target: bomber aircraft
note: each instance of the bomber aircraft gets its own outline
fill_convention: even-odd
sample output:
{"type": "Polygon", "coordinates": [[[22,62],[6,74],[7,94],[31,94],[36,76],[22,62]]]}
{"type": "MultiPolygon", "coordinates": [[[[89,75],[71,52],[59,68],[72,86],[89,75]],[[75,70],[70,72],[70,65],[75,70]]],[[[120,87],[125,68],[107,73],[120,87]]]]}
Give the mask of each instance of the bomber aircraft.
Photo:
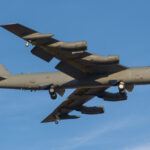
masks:
{"type": "Polygon", "coordinates": [[[132,91],[135,85],[150,84],[150,67],[129,68],[125,66],[119,64],[119,57],[116,55],[108,56],[104,56],[93,54],[87,52],[87,44],[85,41],[71,42],[63,42],[53,38],[54,34],[43,34],[24,26],[20,24],[15,23],[0,26],[2,27],[18,36],[27,41],[25,45],[29,46],[30,42],[34,47],[31,51],[32,54],[42,59],[47,62],[51,61],[54,56],[56,58],[61,61],[56,65],[56,69],[61,72],[55,72],[27,74],[21,74],[13,75],[8,72],[1,64],[0,67],[0,88],[18,89],[33,90],[48,90],[51,98],[56,99],[58,94],[62,96],[66,89],[75,89],[75,91],[64,101],[46,118],[41,123],[52,122],[58,123],[58,120],[71,119],[76,119],[81,117],[74,115],[70,115],[68,114],[74,110],[81,112],[83,114],[99,114],[104,113],[104,108],[101,106],[96,106],[90,107],[85,105],[86,101],[87,102],[96,96],[105,100],[106,101],[119,101],[127,99],[127,91],[132,91]],[[113,93],[105,90],[113,86],[118,86],[118,93],[113,93]]]}

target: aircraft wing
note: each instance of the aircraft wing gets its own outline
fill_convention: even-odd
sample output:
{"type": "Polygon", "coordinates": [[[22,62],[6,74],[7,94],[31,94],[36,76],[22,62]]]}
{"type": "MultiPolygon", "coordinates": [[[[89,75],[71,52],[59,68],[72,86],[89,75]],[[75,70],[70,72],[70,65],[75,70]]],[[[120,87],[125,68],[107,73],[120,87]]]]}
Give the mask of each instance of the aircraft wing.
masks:
{"type": "MultiPolygon", "coordinates": [[[[85,103],[94,97],[98,93],[104,92],[107,89],[103,87],[101,88],[87,88],[77,89],[69,96],[67,100],[66,100],[61,104],[46,118],[41,122],[43,123],[52,122],[56,122],[58,120],[71,119],[75,119],[80,118],[80,116],[70,115],[68,114],[74,110],[77,110],[78,111],[83,105],[85,103]]],[[[103,113],[103,108],[102,111],[101,113],[103,113]]]]}
{"type": "Polygon", "coordinates": [[[2,25],[2,27],[18,36],[27,41],[31,43],[36,46],[30,51],[34,54],[34,55],[48,62],[54,57],[55,57],[60,60],[60,63],[55,68],[77,79],[79,79],[83,78],[89,74],[95,74],[108,75],[112,73],[119,72],[119,71],[127,69],[128,68],[119,64],[119,57],[115,55],[113,56],[105,56],[97,55],[86,52],[87,48],[87,45],[85,41],[75,42],[64,42],[57,40],[53,38],[53,34],[43,34],[24,26],[19,24],[8,24],[6,25],[2,25]]]}

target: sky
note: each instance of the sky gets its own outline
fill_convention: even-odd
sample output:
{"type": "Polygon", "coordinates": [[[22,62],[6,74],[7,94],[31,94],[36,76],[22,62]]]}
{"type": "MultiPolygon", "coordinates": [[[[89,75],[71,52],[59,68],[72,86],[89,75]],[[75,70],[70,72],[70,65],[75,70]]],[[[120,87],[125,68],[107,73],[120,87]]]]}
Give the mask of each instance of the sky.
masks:
{"type": "MultiPolygon", "coordinates": [[[[95,97],[86,105],[101,105],[105,107],[105,113],[101,115],[96,115],[92,116],[84,115],[79,119],[62,121],[57,125],[54,123],[41,124],[40,122],[48,115],[63,101],[69,96],[74,89],[66,91],[64,97],[58,97],[56,101],[51,100],[48,91],[39,91],[35,92],[25,91],[0,89],[0,149],[5,150],[11,149],[16,150],[82,150],[84,149],[89,150],[93,149],[98,150],[150,150],[150,144],[150,85],[145,86],[136,86],[133,92],[128,94],[128,100],[119,102],[105,102],[101,99],[95,97]]],[[[75,41],[86,40],[88,44],[88,52],[107,56],[115,54],[119,55],[121,64],[129,67],[142,66],[150,66],[150,0],[41,0],[12,0],[0,0],[0,24],[19,23],[43,33],[53,33],[57,39],[64,41],[75,41]]],[[[54,59],[52,62],[48,63],[34,56],[30,52],[32,46],[27,48],[23,40],[5,30],[0,27],[0,62],[13,74],[36,72],[53,72],[58,60],[54,59]]],[[[117,88],[113,88],[109,90],[117,92],[117,88]]],[[[77,111],[73,114],[80,114],[77,111]]]]}

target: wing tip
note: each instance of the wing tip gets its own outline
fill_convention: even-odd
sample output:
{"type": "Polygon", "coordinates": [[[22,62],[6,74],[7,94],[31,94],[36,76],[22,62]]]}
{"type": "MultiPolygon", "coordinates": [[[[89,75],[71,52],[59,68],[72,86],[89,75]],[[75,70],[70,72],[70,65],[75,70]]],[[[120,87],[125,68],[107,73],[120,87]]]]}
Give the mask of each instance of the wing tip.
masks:
{"type": "Polygon", "coordinates": [[[44,121],[44,120],[39,123],[47,123],[51,121],[44,121]]]}
{"type": "Polygon", "coordinates": [[[10,24],[6,24],[0,25],[0,26],[4,28],[5,27],[15,25],[19,24],[17,23],[8,23],[10,24]]]}
{"type": "Polygon", "coordinates": [[[47,118],[40,122],[41,123],[46,123],[50,122],[54,122],[58,119],[53,120],[55,119],[51,120],[47,120],[47,118]]]}
{"type": "Polygon", "coordinates": [[[39,123],[48,123],[49,121],[44,120],[39,123]]]}
{"type": "Polygon", "coordinates": [[[46,123],[44,120],[39,123],[46,123]]]}

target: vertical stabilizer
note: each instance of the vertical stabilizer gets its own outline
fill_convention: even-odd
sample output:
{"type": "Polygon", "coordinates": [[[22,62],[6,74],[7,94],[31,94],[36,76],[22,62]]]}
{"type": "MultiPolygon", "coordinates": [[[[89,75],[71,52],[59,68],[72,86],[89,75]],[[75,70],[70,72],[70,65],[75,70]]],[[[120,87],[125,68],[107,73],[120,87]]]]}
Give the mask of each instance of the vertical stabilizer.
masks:
{"type": "Polygon", "coordinates": [[[5,76],[9,75],[10,75],[10,74],[5,67],[1,64],[0,65],[0,76],[3,75],[7,75],[5,76]]]}

